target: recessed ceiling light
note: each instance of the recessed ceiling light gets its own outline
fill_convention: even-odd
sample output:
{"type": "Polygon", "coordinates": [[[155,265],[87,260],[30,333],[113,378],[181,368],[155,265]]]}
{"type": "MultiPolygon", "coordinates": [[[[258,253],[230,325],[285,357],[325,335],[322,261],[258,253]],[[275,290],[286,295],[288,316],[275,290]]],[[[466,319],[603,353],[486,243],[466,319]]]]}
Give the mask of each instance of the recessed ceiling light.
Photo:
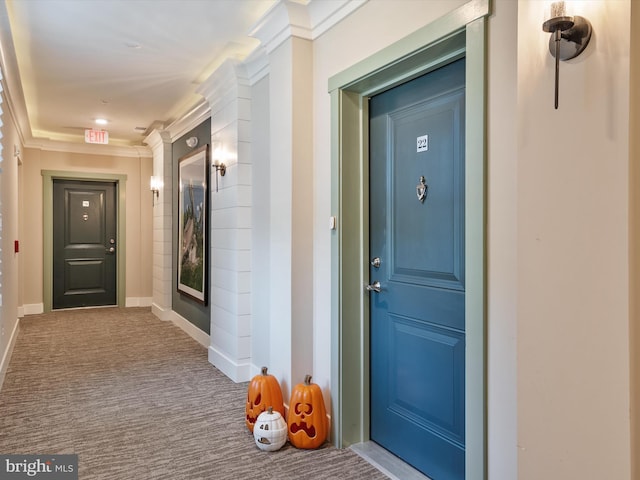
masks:
{"type": "Polygon", "coordinates": [[[96,118],[95,121],[96,124],[100,125],[104,125],[108,124],[108,121],[106,119],[100,118],[96,118]]]}

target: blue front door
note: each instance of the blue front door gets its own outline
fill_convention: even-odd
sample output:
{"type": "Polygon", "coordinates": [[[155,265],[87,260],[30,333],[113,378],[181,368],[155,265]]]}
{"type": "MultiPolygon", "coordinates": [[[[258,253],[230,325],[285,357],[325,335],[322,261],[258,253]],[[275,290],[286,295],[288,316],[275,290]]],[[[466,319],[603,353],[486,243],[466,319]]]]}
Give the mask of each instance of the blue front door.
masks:
{"type": "Polygon", "coordinates": [[[462,59],[370,99],[370,283],[370,331],[371,439],[435,480],[463,479],[465,475],[465,313],[464,203],[465,187],[464,138],[465,63],[462,59]]]}

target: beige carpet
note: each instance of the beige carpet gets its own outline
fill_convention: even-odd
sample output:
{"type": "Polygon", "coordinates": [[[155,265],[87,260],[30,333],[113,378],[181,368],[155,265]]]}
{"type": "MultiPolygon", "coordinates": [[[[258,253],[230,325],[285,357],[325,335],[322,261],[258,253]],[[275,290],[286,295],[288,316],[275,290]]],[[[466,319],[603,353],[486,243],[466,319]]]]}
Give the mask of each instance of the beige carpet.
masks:
{"type": "Polygon", "coordinates": [[[207,362],[207,351],[172,324],[158,320],[147,308],[108,308],[57,312],[26,317],[20,321],[20,332],[0,396],[0,454],[48,454],[77,453],[79,457],[79,478],[83,480],[178,479],[383,479],[387,477],[349,450],[339,450],[327,445],[317,451],[298,450],[288,444],[277,452],[260,452],[244,424],[244,406],[247,384],[235,384],[207,362]]]}

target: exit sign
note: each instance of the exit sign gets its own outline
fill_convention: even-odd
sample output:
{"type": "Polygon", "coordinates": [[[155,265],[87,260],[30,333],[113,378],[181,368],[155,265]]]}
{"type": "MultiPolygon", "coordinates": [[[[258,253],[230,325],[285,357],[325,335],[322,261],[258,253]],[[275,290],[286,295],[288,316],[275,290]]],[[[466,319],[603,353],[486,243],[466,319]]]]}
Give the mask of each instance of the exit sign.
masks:
{"type": "Polygon", "coordinates": [[[85,129],[85,143],[96,144],[109,144],[108,132],[104,130],[85,129]]]}

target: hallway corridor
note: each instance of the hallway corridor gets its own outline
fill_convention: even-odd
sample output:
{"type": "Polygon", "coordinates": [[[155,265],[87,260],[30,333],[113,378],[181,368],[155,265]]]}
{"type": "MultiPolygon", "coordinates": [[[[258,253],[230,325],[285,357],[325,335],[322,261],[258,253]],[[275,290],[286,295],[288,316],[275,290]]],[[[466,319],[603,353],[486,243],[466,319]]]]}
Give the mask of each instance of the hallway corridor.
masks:
{"type": "Polygon", "coordinates": [[[63,311],[25,317],[20,323],[20,332],[0,395],[0,451],[4,454],[56,454],[75,453],[79,455],[79,478],[83,480],[208,479],[300,479],[312,476],[317,479],[382,479],[386,477],[348,449],[338,450],[328,444],[315,451],[298,450],[287,444],[279,452],[260,452],[244,424],[244,406],[247,384],[235,384],[207,362],[207,351],[172,324],[158,320],[147,308],[104,308],[63,311]]]}

